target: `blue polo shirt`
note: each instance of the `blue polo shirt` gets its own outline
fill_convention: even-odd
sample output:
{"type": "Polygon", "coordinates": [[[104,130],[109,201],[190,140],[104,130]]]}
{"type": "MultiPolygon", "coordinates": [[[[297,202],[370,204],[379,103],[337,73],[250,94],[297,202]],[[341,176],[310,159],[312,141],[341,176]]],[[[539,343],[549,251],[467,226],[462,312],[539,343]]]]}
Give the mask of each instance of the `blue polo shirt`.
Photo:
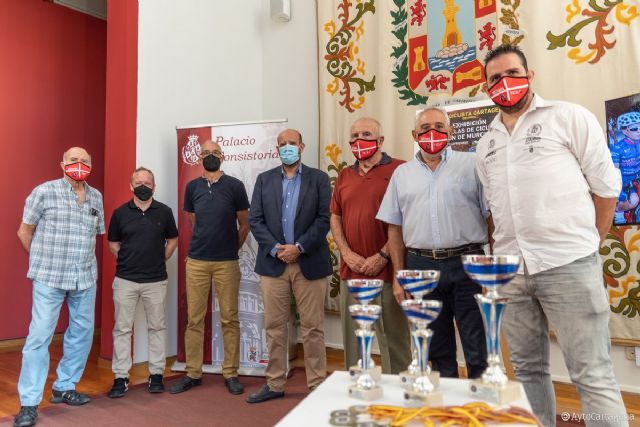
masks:
{"type": "Polygon", "coordinates": [[[214,183],[209,182],[205,177],[199,177],[189,182],[186,187],[183,207],[186,212],[195,213],[195,223],[189,249],[189,257],[194,259],[212,261],[218,261],[237,260],[239,248],[237,219],[237,212],[249,209],[249,202],[244,185],[241,181],[228,175],[222,175],[218,181],[214,183]]]}

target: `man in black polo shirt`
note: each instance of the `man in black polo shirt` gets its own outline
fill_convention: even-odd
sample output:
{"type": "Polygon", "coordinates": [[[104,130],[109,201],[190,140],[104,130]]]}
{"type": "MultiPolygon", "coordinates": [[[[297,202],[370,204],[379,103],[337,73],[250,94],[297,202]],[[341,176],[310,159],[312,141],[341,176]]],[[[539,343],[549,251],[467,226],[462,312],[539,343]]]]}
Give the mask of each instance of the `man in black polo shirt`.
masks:
{"type": "Polygon", "coordinates": [[[167,283],[166,260],[171,257],[178,243],[178,232],[171,208],[153,199],[152,195],[155,189],[154,174],[148,169],[141,167],[133,172],[130,185],[133,195],[132,199],[115,210],[111,218],[108,234],[110,251],[117,257],[117,267],[113,285],[113,296],[115,311],[115,323],[113,331],[114,344],[112,366],[116,378],[108,397],[115,398],[124,396],[128,388],[128,375],[132,364],[131,353],[131,336],[137,302],[142,299],[148,326],[149,363],[150,375],[148,389],[151,393],[164,392],[163,375],[165,367],[166,336],[165,305],[167,283]]]}
{"type": "Polygon", "coordinates": [[[223,155],[219,145],[211,141],[206,141],[201,146],[200,156],[204,169],[203,176],[189,182],[186,187],[184,199],[184,209],[188,214],[193,232],[186,264],[187,324],[185,335],[186,375],[171,387],[171,393],[181,393],[201,384],[203,356],[204,320],[207,312],[209,295],[213,280],[215,284],[220,313],[224,353],[222,371],[228,391],[233,394],[242,394],[244,390],[238,379],[240,332],[238,314],[238,299],[241,274],[239,264],[239,249],[244,243],[249,231],[248,213],[249,203],[245,188],[241,181],[220,171],[223,155]]]}

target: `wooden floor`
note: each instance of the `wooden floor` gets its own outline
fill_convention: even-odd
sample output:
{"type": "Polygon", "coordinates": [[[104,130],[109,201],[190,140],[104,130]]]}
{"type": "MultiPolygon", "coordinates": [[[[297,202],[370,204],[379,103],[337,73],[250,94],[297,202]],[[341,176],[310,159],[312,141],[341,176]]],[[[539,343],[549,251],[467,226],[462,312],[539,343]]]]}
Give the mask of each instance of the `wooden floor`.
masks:
{"type": "MultiPolygon", "coordinates": [[[[19,409],[19,401],[17,393],[17,385],[21,364],[21,351],[23,340],[14,341],[0,341],[0,418],[15,414],[19,409]]],[[[105,394],[111,387],[113,380],[110,361],[98,358],[99,337],[97,337],[88,361],[87,366],[81,381],[78,385],[78,390],[91,395],[105,394]]],[[[557,399],[557,412],[581,413],[579,397],[573,385],[556,383],[555,388],[557,399]]],[[[62,336],[56,335],[50,347],[51,358],[50,371],[40,409],[52,405],[48,402],[51,392],[51,385],[55,377],[55,369],[62,353],[62,336]]],[[[623,398],[629,413],[634,415],[635,421],[630,425],[640,425],[640,395],[628,393],[623,393],[623,398]]],[[[330,371],[344,369],[342,350],[327,349],[327,364],[330,371]]],[[[148,375],[147,364],[143,363],[134,366],[130,373],[130,380],[132,384],[146,383],[148,375]]],[[[298,356],[293,362],[294,366],[304,367],[304,361],[302,347],[298,345],[298,356]]],[[[172,365],[175,359],[170,357],[167,361],[167,368],[172,365]]],[[[177,375],[168,369],[164,372],[166,376],[177,375]]]]}

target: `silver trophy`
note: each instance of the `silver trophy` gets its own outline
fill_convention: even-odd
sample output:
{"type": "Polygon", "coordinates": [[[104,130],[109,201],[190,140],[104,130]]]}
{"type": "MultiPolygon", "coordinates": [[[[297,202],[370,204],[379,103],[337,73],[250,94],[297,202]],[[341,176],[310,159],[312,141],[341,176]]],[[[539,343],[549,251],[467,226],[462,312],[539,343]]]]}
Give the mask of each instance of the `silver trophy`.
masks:
{"type": "MultiPolygon", "coordinates": [[[[347,281],[348,289],[350,293],[359,304],[366,306],[380,295],[383,289],[384,281],[379,279],[352,279],[347,281]]],[[[359,359],[356,365],[349,367],[349,372],[351,380],[355,382],[363,371],[363,366],[362,359],[359,359]]],[[[376,381],[380,381],[382,372],[380,366],[376,366],[372,358],[368,361],[369,373],[376,381]]]]}
{"type": "Polygon", "coordinates": [[[471,382],[471,392],[474,397],[502,405],[521,398],[521,387],[519,383],[514,381],[509,381],[502,369],[500,343],[500,331],[502,316],[509,299],[498,294],[498,289],[512,280],[517,273],[520,263],[520,257],[511,255],[468,255],[462,257],[463,267],[468,276],[483,288],[483,293],[475,296],[482,314],[486,337],[488,367],[482,375],[481,379],[471,382]]]}
{"type": "Polygon", "coordinates": [[[359,327],[355,332],[359,345],[361,358],[362,370],[355,383],[349,386],[349,396],[366,401],[382,398],[383,390],[377,383],[371,374],[371,349],[375,333],[372,329],[373,325],[379,317],[381,312],[381,306],[377,305],[370,305],[357,304],[349,306],[349,311],[352,317],[357,323],[359,327]]]}
{"type": "MultiPolygon", "coordinates": [[[[416,300],[421,300],[428,294],[434,290],[437,286],[440,275],[440,272],[436,270],[400,270],[396,272],[396,278],[401,287],[416,300]]],[[[418,376],[420,371],[417,350],[412,339],[411,345],[412,353],[412,361],[406,371],[401,371],[399,375],[403,387],[409,389],[414,379],[418,376]]],[[[434,371],[431,375],[432,380],[437,389],[439,383],[439,373],[434,371]]]]}
{"type": "Polygon", "coordinates": [[[436,319],[442,310],[442,302],[434,300],[414,300],[403,300],[401,306],[411,325],[411,334],[414,347],[417,351],[419,371],[404,394],[405,402],[410,405],[425,406],[442,406],[442,393],[437,390],[436,386],[431,380],[432,373],[428,364],[429,354],[429,347],[433,332],[428,329],[428,325],[436,319]]]}

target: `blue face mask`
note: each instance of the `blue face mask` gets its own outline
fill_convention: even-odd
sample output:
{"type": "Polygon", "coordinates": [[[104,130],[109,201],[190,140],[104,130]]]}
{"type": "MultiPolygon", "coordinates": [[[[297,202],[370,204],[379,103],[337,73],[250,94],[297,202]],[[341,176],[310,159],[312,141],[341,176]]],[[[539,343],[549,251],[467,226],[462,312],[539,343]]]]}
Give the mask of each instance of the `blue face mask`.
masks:
{"type": "Polygon", "coordinates": [[[279,153],[281,161],[286,165],[291,165],[297,162],[300,158],[300,151],[298,147],[288,144],[279,148],[279,153]]]}

